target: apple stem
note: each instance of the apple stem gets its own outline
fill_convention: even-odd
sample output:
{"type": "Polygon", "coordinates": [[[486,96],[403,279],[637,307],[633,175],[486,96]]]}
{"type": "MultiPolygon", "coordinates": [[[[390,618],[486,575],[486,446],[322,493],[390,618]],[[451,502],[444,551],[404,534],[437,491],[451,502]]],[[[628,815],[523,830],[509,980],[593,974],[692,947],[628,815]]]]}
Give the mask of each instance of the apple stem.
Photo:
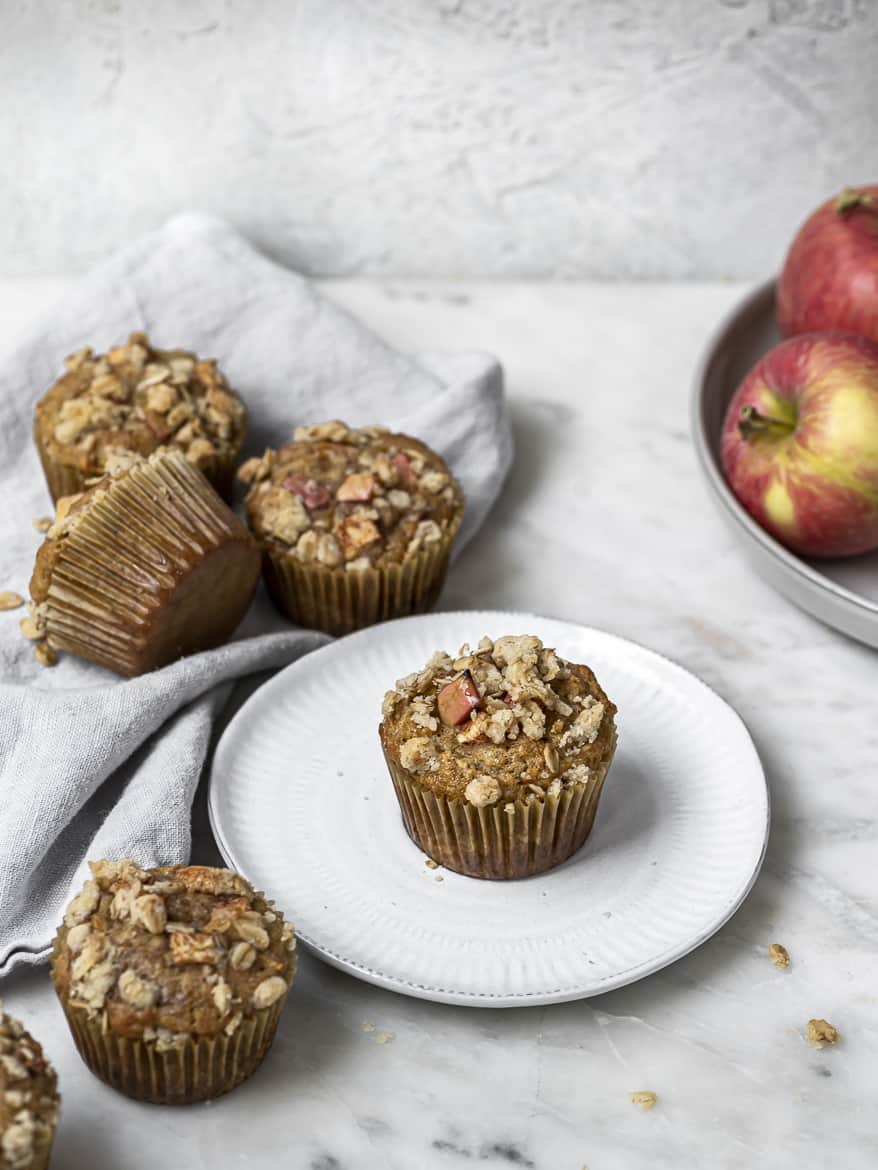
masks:
{"type": "Polygon", "coordinates": [[[789,421],[761,414],[756,408],[749,404],[742,406],[739,419],[738,428],[743,439],[749,441],[760,435],[773,434],[777,436],[789,434],[793,427],[789,421]]]}
{"type": "Polygon", "coordinates": [[[869,193],[862,193],[853,188],[845,187],[837,197],[835,205],[836,214],[843,215],[852,210],[859,207],[872,208],[877,204],[873,195],[869,193]]]}

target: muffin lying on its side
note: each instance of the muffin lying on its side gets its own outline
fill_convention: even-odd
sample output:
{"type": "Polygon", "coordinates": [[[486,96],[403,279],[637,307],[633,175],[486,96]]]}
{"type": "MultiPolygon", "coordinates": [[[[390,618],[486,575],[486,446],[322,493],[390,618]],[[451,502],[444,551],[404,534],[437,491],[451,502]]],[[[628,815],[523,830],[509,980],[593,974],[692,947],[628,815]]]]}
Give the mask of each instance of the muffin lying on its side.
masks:
{"type": "Polygon", "coordinates": [[[58,1118],[59,1101],[56,1072],[43,1055],[41,1047],[17,1021],[6,1015],[0,1006],[0,1170],[47,1170],[58,1118]]]}
{"type": "Polygon", "coordinates": [[[474,652],[464,645],[455,658],[439,651],[423,670],[400,680],[385,697],[379,734],[407,831],[415,843],[434,860],[467,876],[500,879],[537,874],[558,865],[580,848],[591,829],[600,795],[616,747],[615,709],[588,667],[565,662],[533,635],[483,638],[474,652]]]}
{"type": "Polygon", "coordinates": [[[257,546],[244,525],[221,500],[199,470],[179,452],[158,451],[147,459],[132,454],[109,456],[107,475],[81,494],[59,500],[57,517],[39,550],[30,586],[32,602],[28,636],[46,639],[50,650],[63,649],[131,677],[158,668],[184,655],[215,646],[227,639],[243,617],[258,582],[260,561],[257,546]]]}
{"type": "Polygon", "coordinates": [[[277,607],[295,623],[339,635],[387,619],[425,611],[435,603],[445,579],[451,548],[463,517],[463,493],[441,458],[421,441],[374,426],[355,428],[338,421],[295,429],[293,443],[245,462],[237,474],[252,487],[247,498],[247,518],[263,549],[265,580],[277,607]]]}
{"type": "Polygon", "coordinates": [[[232,871],[199,866],[171,866],[146,870],[129,860],[91,862],[92,877],[70,904],[53,946],[52,979],[81,1057],[93,1073],[119,1091],[138,1100],[182,1105],[215,1097],[235,1087],[255,1070],[270,1047],[296,967],[293,928],[265,897],[232,871]]]}
{"type": "Polygon", "coordinates": [[[200,468],[219,493],[229,502],[234,484],[234,469],[246,432],[246,411],[240,399],[230,390],[214,360],[202,360],[186,350],[160,350],[152,347],[144,333],[132,333],[127,343],[110,349],[106,355],[95,355],[88,347],[65,359],[67,372],[48,390],[36,407],[34,437],[53,500],[83,490],[90,479],[101,476],[107,468],[107,456],[122,449],[148,455],[162,446],[182,452],[191,463],[200,468]]]}

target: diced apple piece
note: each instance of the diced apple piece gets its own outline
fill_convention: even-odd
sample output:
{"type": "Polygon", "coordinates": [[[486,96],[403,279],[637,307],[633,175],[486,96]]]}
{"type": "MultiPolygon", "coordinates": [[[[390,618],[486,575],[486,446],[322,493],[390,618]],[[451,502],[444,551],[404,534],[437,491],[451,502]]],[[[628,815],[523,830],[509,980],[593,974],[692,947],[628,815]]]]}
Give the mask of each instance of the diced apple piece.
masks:
{"type": "Polygon", "coordinates": [[[481,702],[481,697],[472,675],[467,669],[440,690],[438,696],[438,709],[440,718],[447,726],[456,726],[468,719],[472,711],[478,707],[481,702]]]}
{"type": "Polygon", "coordinates": [[[355,559],[363,551],[381,540],[381,531],[372,520],[362,515],[353,514],[346,517],[337,525],[336,532],[337,538],[341,544],[346,560],[355,559]]]}
{"type": "Polygon", "coordinates": [[[331,498],[329,491],[324,485],[315,479],[296,475],[289,475],[282,481],[282,486],[299,497],[306,507],[314,509],[323,507],[329,503],[331,498]]]}
{"type": "Polygon", "coordinates": [[[393,462],[398,470],[401,482],[408,487],[414,486],[417,482],[417,477],[412,468],[410,459],[406,454],[399,452],[393,458],[393,462]]]}
{"type": "Polygon", "coordinates": [[[342,502],[363,502],[371,500],[377,485],[376,477],[367,471],[349,475],[339,487],[337,493],[337,499],[342,502]]]}

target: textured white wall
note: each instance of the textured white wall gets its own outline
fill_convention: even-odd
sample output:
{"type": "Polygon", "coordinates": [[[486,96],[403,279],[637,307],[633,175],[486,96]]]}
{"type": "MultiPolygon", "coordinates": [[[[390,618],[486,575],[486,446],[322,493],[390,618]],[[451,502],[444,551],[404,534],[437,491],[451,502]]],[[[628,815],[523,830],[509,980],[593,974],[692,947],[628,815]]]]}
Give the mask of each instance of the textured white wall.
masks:
{"type": "Polygon", "coordinates": [[[0,0],[0,275],[75,271],[182,207],[201,207],[229,216],[274,254],[319,273],[456,276],[759,276],[774,268],[796,223],[814,203],[843,184],[878,180],[878,2],[874,0],[370,0],[0,0]]]}

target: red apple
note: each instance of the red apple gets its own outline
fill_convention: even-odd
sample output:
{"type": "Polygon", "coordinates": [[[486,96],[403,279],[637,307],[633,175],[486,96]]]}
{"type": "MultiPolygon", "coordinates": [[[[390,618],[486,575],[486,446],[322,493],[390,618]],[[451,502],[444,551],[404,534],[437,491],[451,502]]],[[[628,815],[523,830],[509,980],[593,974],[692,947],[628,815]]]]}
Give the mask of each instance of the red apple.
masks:
{"type": "Polygon", "coordinates": [[[849,556],[878,547],[878,345],[860,336],[837,333],[812,333],[792,338],[776,346],[752,369],[734,395],[724,421],[721,444],[722,463],[728,482],[741,503],[759,524],[790,549],[812,557],[849,556]]]}
{"type": "Polygon", "coordinates": [[[786,337],[812,331],[840,330],[860,334],[878,342],[878,186],[864,186],[855,189],[847,188],[816,210],[799,230],[790,247],[778,285],[777,296],[777,319],[782,332],[786,337]]]}

